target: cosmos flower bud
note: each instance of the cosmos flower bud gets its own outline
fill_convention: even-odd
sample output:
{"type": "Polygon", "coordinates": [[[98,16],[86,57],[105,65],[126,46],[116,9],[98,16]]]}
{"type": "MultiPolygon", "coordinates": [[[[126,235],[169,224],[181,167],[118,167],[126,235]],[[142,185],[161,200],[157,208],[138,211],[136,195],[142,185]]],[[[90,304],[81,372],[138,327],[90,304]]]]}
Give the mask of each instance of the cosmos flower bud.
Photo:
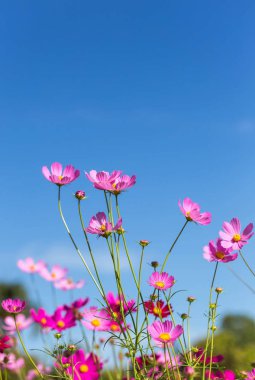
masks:
{"type": "Polygon", "coordinates": [[[66,363],[62,365],[64,369],[65,367],[65,369],[69,367],[70,367],[70,363],[66,363]]]}
{"type": "Polygon", "coordinates": [[[117,229],[116,228],[116,233],[120,235],[124,234],[125,232],[124,228],[121,226],[117,229]]]}
{"type": "Polygon", "coordinates": [[[214,324],[211,328],[212,331],[215,331],[217,328],[214,324]]]}
{"type": "Polygon", "coordinates": [[[151,264],[151,265],[153,268],[157,268],[159,265],[160,264],[156,261],[152,261],[151,264]]]}
{"type": "Polygon", "coordinates": [[[77,349],[76,345],[72,344],[71,344],[67,346],[67,350],[71,352],[73,352],[77,350],[77,349]]]}
{"type": "Polygon", "coordinates": [[[84,200],[86,197],[86,195],[84,191],[80,190],[78,190],[74,195],[76,199],[80,200],[84,200]]]}
{"type": "Polygon", "coordinates": [[[210,309],[215,309],[216,308],[216,304],[214,303],[212,303],[209,305],[210,309]]]}
{"type": "Polygon", "coordinates": [[[151,294],[150,297],[151,300],[154,301],[158,298],[158,296],[153,294],[151,294]]]}
{"type": "Polygon", "coordinates": [[[188,302],[191,303],[195,301],[197,299],[191,296],[190,295],[187,299],[188,302]]]}
{"type": "Polygon", "coordinates": [[[145,247],[149,245],[151,243],[147,240],[140,240],[139,243],[142,247],[145,247]]]}
{"type": "Polygon", "coordinates": [[[181,316],[182,319],[184,320],[188,318],[189,317],[188,314],[184,313],[182,313],[181,316]]]}
{"type": "Polygon", "coordinates": [[[57,333],[53,336],[57,339],[60,339],[62,336],[62,334],[58,333],[57,333]]]}
{"type": "Polygon", "coordinates": [[[218,286],[215,290],[216,293],[221,294],[223,292],[223,288],[219,287],[218,286]]]}
{"type": "Polygon", "coordinates": [[[199,352],[199,348],[197,347],[193,347],[191,348],[192,352],[196,353],[199,352]]]}

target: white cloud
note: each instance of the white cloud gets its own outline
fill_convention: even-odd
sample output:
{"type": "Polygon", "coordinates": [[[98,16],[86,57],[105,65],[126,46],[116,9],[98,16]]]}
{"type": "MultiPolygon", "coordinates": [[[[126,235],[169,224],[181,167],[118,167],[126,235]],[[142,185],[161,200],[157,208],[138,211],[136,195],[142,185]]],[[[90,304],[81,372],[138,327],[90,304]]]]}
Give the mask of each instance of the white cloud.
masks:
{"type": "Polygon", "coordinates": [[[242,133],[250,133],[254,131],[255,131],[255,122],[252,120],[241,120],[237,125],[237,130],[242,133]]]}

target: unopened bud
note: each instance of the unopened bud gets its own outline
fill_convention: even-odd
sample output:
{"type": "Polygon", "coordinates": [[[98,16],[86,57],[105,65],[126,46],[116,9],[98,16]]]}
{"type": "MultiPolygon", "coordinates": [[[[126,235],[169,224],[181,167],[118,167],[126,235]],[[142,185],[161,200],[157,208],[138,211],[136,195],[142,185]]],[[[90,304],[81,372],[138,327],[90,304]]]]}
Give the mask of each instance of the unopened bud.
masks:
{"type": "Polygon", "coordinates": [[[217,328],[214,324],[211,328],[212,331],[215,331],[217,328]]]}
{"type": "Polygon", "coordinates": [[[151,301],[155,301],[158,297],[157,295],[151,294],[150,297],[151,301]]]}
{"type": "Polygon", "coordinates": [[[53,336],[57,339],[60,339],[62,336],[62,334],[58,333],[57,333],[53,336]]]}
{"type": "Polygon", "coordinates": [[[189,317],[188,314],[184,313],[182,313],[181,316],[182,319],[184,320],[188,318],[189,317]]]}
{"type": "Polygon", "coordinates": [[[77,347],[73,344],[69,345],[68,344],[67,349],[68,351],[73,352],[77,350],[77,347]]]}
{"type": "Polygon", "coordinates": [[[65,348],[65,346],[63,345],[59,345],[58,348],[61,349],[61,350],[65,348]]]}
{"type": "Polygon", "coordinates": [[[191,348],[192,352],[196,353],[199,352],[199,348],[197,347],[193,347],[191,348]]]}
{"type": "Polygon", "coordinates": [[[215,303],[211,303],[209,306],[210,309],[215,309],[216,308],[216,304],[215,303]]]}
{"type": "Polygon", "coordinates": [[[160,264],[156,261],[152,261],[151,264],[151,265],[153,268],[157,268],[159,265],[160,264]]]}
{"type": "Polygon", "coordinates": [[[149,245],[151,243],[147,240],[140,240],[139,243],[142,247],[145,247],[149,245]]]}
{"type": "Polygon", "coordinates": [[[62,365],[64,369],[65,367],[65,369],[69,367],[70,367],[70,363],[66,363],[62,365]]]}
{"type": "Polygon", "coordinates": [[[80,200],[84,200],[86,197],[86,195],[84,191],[80,190],[78,190],[74,195],[76,199],[80,200]]]}
{"type": "Polygon", "coordinates": [[[223,288],[219,287],[218,286],[215,290],[215,292],[219,294],[223,292],[223,288]]]}
{"type": "Polygon", "coordinates": [[[123,226],[119,227],[116,231],[117,234],[121,235],[125,233],[125,231],[123,227],[121,227],[123,226]]]}
{"type": "Polygon", "coordinates": [[[197,299],[192,296],[189,296],[187,299],[188,302],[191,303],[195,301],[197,299]]]}

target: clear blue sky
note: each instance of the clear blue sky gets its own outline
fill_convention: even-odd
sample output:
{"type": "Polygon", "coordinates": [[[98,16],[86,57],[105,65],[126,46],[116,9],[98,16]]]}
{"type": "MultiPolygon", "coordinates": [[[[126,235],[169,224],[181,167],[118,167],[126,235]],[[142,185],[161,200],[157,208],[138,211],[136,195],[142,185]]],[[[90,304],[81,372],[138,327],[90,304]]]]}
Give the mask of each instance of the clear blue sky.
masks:
{"type": "MultiPolygon", "coordinates": [[[[94,191],[83,174],[83,170],[105,170],[122,169],[126,174],[137,174],[137,185],[121,197],[124,224],[133,257],[137,261],[139,250],[136,242],[141,239],[151,240],[145,261],[162,260],[184,220],[177,207],[177,200],[189,196],[201,204],[204,211],[212,211],[213,223],[207,227],[189,226],[173,255],[167,269],[177,280],[176,288],[188,291],[177,295],[173,307],[178,312],[186,311],[185,297],[190,294],[198,298],[193,314],[194,336],[199,334],[205,322],[204,314],[213,267],[202,259],[202,247],[216,237],[223,221],[238,216],[244,225],[255,220],[254,142],[255,138],[254,76],[255,58],[255,5],[254,1],[149,1],[25,1],[2,2],[0,16],[0,35],[1,42],[0,61],[1,199],[1,279],[26,281],[26,277],[16,269],[16,261],[29,255],[70,267],[70,274],[76,279],[85,278],[87,282],[84,292],[95,299],[97,295],[68,240],[57,213],[57,189],[41,176],[41,167],[58,160],[64,164],[71,163],[82,171],[81,178],[64,189],[64,208],[75,234],[84,251],[73,194],[78,189],[84,189],[90,198],[83,203],[86,222],[98,211],[104,210],[102,193],[94,191]]],[[[225,289],[222,299],[221,313],[234,312],[246,312],[254,316],[254,296],[222,265],[216,283],[225,289]]],[[[93,240],[108,289],[112,289],[112,275],[103,241],[93,240]]],[[[233,263],[233,268],[255,288],[255,283],[240,261],[233,263]]],[[[254,237],[245,251],[250,263],[255,267],[254,251],[255,243],[254,237]]],[[[130,284],[130,275],[123,261],[126,284],[130,284]]],[[[146,265],[144,283],[150,273],[146,265]]],[[[41,280],[40,286],[49,290],[41,280]]],[[[130,286],[130,297],[134,289],[130,286]]]]}

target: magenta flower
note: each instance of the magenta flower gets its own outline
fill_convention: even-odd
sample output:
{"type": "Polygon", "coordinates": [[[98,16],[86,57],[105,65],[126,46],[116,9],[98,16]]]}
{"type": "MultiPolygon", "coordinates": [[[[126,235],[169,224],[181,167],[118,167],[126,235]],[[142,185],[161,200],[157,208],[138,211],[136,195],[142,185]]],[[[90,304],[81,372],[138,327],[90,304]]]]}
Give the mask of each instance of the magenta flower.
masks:
{"type": "Polygon", "coordinates": [[[70,366],[65,370],[68,375],[74,380],[98,380],[100,375],[99,373],[102,367],[102,365],[96,355],[92,353],[86,354],[86,356],[82,349],[78,350],[72,355],[68,357],[62,357],[62,364],[70,364],[70,366]]]}
{"type": "Polygon", "coordinates": [[[46,264],[42,261],[41,260],[36,263],[33,258],[27,257],[26,259],[22,260],[18,260],[17,265],[23,272],[30,273],[35,273],[40,272],[44,267],[45,269],[46,264]]]}
{"type": "Polygon", "coordinates": [[[104,212],[98,212],[96,215],[91,218],[88,228],[85,228],[86,232],[107,238],[110,234],[118,229],[122,224],[122,219],[120,218],[117,222],[114,228],[111,223],[108,221],[104,212]]]}
{"type": "Polygon", "coordinates": [[[40,324],[42,328],[48,328],[52,326],[53,325],[53,321],[50,315],[49,316],[43,308],[39,308],[37,314],[36,311],[33,309],[30,310],[30,314],[33,319],[36,323],[40,324]]]}
{"type": "Polygon", "coordinates": [[[108,292],[107,296],[106,294],[106,299],[109,306],[108,308],[107,306],[107,310],[111,315],[111,310],[114,314],[115,312],[115,316],[121,317],[121,309],[122,307],[125,314],[127,313],[134,312],[135,310],[135,300],[131,299],[132,300],[125,301],[123,296],[116,296],[116,298],[112,292],[108,292]]]}
{"type": "Polygon", "coordinates": [[[180,200],[178,203],[179,207],[181,211],[184,215],[186,217],[187,221],[193,221],[199,224],[204,225],[211,223],[211,213],[207,212],[201,213],[200,210],[200,206],[189,198],[184,198],[182,205],[180,200]]]}
{"type": "Polygon", "coordinates": [[[59,331],[59,332],[67,329],[72,327],[76,325],[76,320],[73,313],[71,309],[70,310],[66,310],[63,306],[59,306],[55,311],[51,318],[52,323],[50,327],[55,330],[59,331]]]}
{"type": "Polygon", "coordinates": [[[174,285],[175,281],[174,277],[173,276],[169,276],[168,273],[164,272],[160,273],[161,272],[153,272],[149,279],[148,283],[155,288],[161,290],[165,290],[170,288],[174,285]]]}
{"type": "Polygon", "coordinates": [[[155,321],[152,325],[148,326],[148,331],[151,336],[158,346],[163,347],[166,345],[173,344],[179,337],[179,336],[183,334],[183,329],[181,325],[176,325],[174,328],[172,322],[168,320],[163,322],[159,321],[155,321]]]}
{"type": "Polygon", "coordinates": [[[95,170],[91,170],[89,173],[85,172],[86,175],[89,180],[93,183],[94,187],[100,190],[103,190],[108,191],[116,195],[121,194],[119,193],[131,187],[136,183],[136,176],[128,177],[130,176],[126,175],[121,176],[122,171],[114,171],[111,173],[103,171],[101,172],[96,172],[95,170]]]}
{"type": "MultiPolygon", "coordinates": [[[[20,331],[25,329],[29,327],[32,323],[33,322],[32,318],[28,318],[23,314],[18,314],[16,318],[16,322],[18,327],[20,331]]],[[[4,318],[4,323],[2,327],[6,331],[11,335],[12,335],[16,332],[16,328],[14,318],[10,316],[8,316],[4,318]]]]}
{"type": "Polygon", "coordinates": [[[144,302],[145,310],[146,308],[147,313],[152,314],[157,318],[157,317],[161,318],[165,318],[170,315],[173,311],[173,310],[171,305],[164,304],[164,303],[162,300],[154,301],[149,300],[144,302]]]}
{"type": "Polygon", "coordinates": [[[83,287],[85,282],[84,280],[81,280],[77,282],[75,282],[70,278],[64,278],[59,281],[54,283],[54,286],[59,289],[66,291],[67,290],[79,289],[83,287]]]}
{"type": "Polygon", "coordinates": [[[84,191],[80,190],[78,190],[74,195],[76,199],[80,200],[84,200],[86,197],[86,195],[84,191]]]}
{"type": "Polygon", "coordinates": [[[79,177],[80,173],[80,171],[75,169],[72,165],[67,165],[64,169],[63,171],[62,166],[63,165],[57,162],[56,162],[51,165],[51,171],[50,173],[49,169],[45,166],[42,167],[42,172],[45,178],[49,181],[56,184],[56,185],[60,186],[68,184],[72,182],[79,177]]]}
{"type": "Polygon", "coordinates": [[[240,222],[238,218],[234,218],[229,222],[224,222],[223,225],[223,230],[225,231],[220,231],[219,233],[220,237],[222,240],[221,244],[223,247],[228,249],[231,248],[234,250],[240,250],[244,245],[248,243],[248,240],[252,237],[254,233],[252,232],[253,228],[253,224],[251,223],[247,225],[243,232],[241,232],[241,226],[240,222]]]}
{"type": "Polygon", "coordinates": [[[253,370],[249,372],[248,371],[247,376],[244,380],[255,380],[255,368],[253,369],[251,369],[253,370]]]}
{"type": "Polygon", "coordinates": [[[42,277],[46,280],[52,282],[60,281],[61,280],[65,277],[67,273],[67,269],[63,268],[62,267],[58,265],[54,265],[50,271],[47,267],[46,267],[42,269],[39,273],[41,277],[42,277]]]}
{"type": "Polygon", "coordinates": [[[90,309],[85,309],[85,311],[81,314],[83,314],[84,320],[82,320],[83,325],[89,329],[89,330],[102,331],[108,331],[109,329],[109,314],[104,310],[100,310],[95,307],[91,307],[90,309]]]}
{"type": "Polygon", "coordinates": [[[11,313],[15,314],[19,313],[24,310],[26,306],[26,302],[20,299],[12,299],[8,298],[10,299],[3,300],[1,304],[3,309],[8,312],[11,313]]]}
{"type": "Polygon", "coordinates": [[[204,247],[204,252],[203,256],[207,261],[211,262],[215,261],[225,263],[236,260],[238,256],[237,252],[236,254],[230,254],[232,251],[232,249],[228,249],[223,247],[221,243],[222,243],[221,239],[217,239],[216,243],[213,240],[209,242],[209,245],[204,247]]]}
{"type": "Polygon", "coordinates": [[[2,336],[0,338],[0,353],[3,353],[5,349],[7,349],[13,346],[10,344],[6,344],[6,342],[10,341],[10,337],[6,335],[2,336]]]}
{"type": "Polygon", "coordinates": [[[234,380],[236,379],[235,374],[234,372],[230,370],[220,371],[220,370],[213,372],[210,374],[209,370],[207,370],[206,373],[206,377],[207,379],[220,380],[234,380]],[[209,378],[209,373],[210,375],[210,377],[209,378]]]}

